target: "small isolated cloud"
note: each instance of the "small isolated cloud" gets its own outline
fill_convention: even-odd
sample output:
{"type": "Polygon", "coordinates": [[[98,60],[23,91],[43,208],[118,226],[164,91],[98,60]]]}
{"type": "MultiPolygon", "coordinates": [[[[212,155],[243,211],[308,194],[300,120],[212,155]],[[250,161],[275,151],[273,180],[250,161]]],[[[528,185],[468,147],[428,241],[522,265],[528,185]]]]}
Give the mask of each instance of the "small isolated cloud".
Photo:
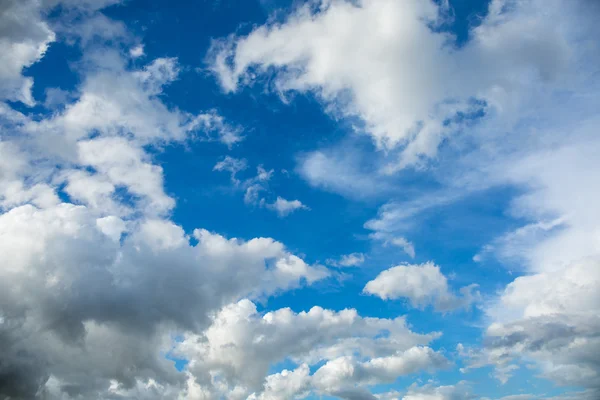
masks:
{"type": "Polygon", "coordinates": [[[261,165],[257,166],[257,171],[255,176],[244,180],[237,179],[237,174],[248,167],[246,159],[238,159],[227,156],[213,167],[213,171],[225,171],[230,173],[232,183],[238,188],[244,190],[244,203],[253,206],[259,206],[276,212],[280,218],[285,217],[298,210],[309,210],[311,209],[299,200],[289,200],[277,195],[275,202],[269,202],[265,196],[270,195],[269,182],[274,174],[274,169],[268,170],[261,165]]]}
{"type": "Polygon", "coordinates": [[[346,254],[348,255],[343,255],[337,260],[331,259],[326,262],[330,265],[341,267],[354,267],[359,266],[363,264],[365,260],[365,255],[362,253],[356,253],[346,254]]]}
{"type": "Polygon", "coordinates": [[[145,55],[144,50],[144,45],[142,44],[140,44],[136,46],[131,48],[129,52],[129,54],[133,59],[141,57],[145,55]]]}
{"type": "Polygon", "coordinates": [[[478,295],[475,291],[476,285],[472,285],[461,288],[461,297],[454,294],[449,290],[447,279],[441,272],[439,267],[431,262],[418,265],[399,265],[382,272],[373,280],[369,281],[363,289],[364,293],[377,296],[384,300],[407,299],[413,307],[421,309],[431,305],[438,311],[445,312],[467,307],[477,299],[478,295]]]}
{"type": "Polygon", "coordinates": [[[279,217],[285,217],[294,212],[298,210],[309,210],[309,207],[308,207],[298,200],[287,200],[279,196],[278,196],[275,202],[270,204],[266,204],[266,208],[276,211],[279,217]]]}

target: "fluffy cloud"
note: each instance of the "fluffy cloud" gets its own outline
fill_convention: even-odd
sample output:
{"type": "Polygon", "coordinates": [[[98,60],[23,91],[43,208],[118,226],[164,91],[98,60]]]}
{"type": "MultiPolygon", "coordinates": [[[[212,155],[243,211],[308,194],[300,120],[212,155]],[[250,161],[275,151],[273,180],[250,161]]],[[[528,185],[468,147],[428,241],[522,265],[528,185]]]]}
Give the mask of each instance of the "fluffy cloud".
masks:
{"type": "Polygon", "coordinates": [[[444,356],[423,345],[436,338],[436,334],[421,335],[410,331],[404,318],[386,319],[360,317],[355,310],[349,309],[336,312],[315,307],[307,312],[295,313],[288,309],[282,309],[261,315],[250,300],[243,300],[235,304],[227,306],[214,316],[212,324],[203,334],[188,334],[175,348],[174,353],[189,360],[189,371],[224,394],[229,392],[228,398],[243,398],[253,392],[252,399],[271,399],[282,393],[288,398],[310,391],[343,397],[339,393],[365,391],[365,386],[383,382],[392,382],[399,376],[413,373],[423,369],[432,369],[446,367],[449,363],[444,356]],[[288,359],[299,365],[294,371],[284,371],[265,378],[270,365],[288,359]],[[309,374],[309,366],[313,366],[323,361],[327,361],[313,374],[309,374]]]}
{"type": "Polygon", "coordinates": [[[235,187],[244,190],[244,202],[249,205],[264,207],[271,210],[275,211],[280,218],[285,217],[298,210],[311,210],[299,200],[288,200],[278,195],[276,200],[271,203],[268,202],[266,197],[269,191],[268,183],[272,178],[274,174],[274,170],[267,170],[261,165],[258,166],[256,176],[242,180],[237,178],[238,173],[247,169],[247,161],[244,159],[238,159],[228,156],[226,156],[213,167],[213,171],[225,171],[230,173],[231,181],[235,187]],[[265,196],[261,195],[264,191],[265,196]]]}
{"type": "Polygon", "coordinates": [[[485,348],[481,351],[471,350],[463,352],[471,368],[490,364],[496,367],[498,380],[505,381],[509,379],[523,355],[538,362],[541,374],[559,384],[567,386],[590,386],[598,390],[597,384],[600,366],[592,355],[598,351],[600,344],[597,333],[600,329],[600,320],[597,314],[600,299],[598,293],[600,278],[598,271],[599,263],[597,259],[584,259],[551,272],[519,277],[507,287],[495,306],[488,311],[499,321],[492,324],[487,328],[485,348]]]}
{"type": "Polygon", "coordinates": [[[42,388],[50,375],[59,380],[63,391],[81,392],[108,387],[109,380],[116,380],[128,388],[138,379],[156,379],[160,384],[177,382],[172,367],[159,353],[168,351],[171,342],[168,333],[174,329],[197,330],[207,326],[209,311],[244,296],[260,297],[297,287],[304,281],[310,284],[329,275],[322,267],[313,268],[285,250],[283,245],[271,239],[259,238],[244,242],[196,229],[193,235],[198,244],[192,245],[180,227],[163,220],[146,220],[135,223],[120,243],[118,230],[125,228],[118,220],[97,219],[86,207],[63,203],[51,208],[40,209],[30,205],[15,208],[0,216],[0,235],[4,238],[0,247],[0,258],[3,264],[0,303],[2,312],[3,360],[0,376],[6,395],[25,396],[42,388]],[[106,354],[106,347],[118,353],[119,357],[106,354]],[[86,378],[80,372],[95,370],[86,378]],[[86,369],[79,365],[84,362],[89,364],[86,369]]]}
{"type": "Polygon", "coordinates": [[[7,0],[0,7],[0,98],[23,102],[27,105],[32,106],[36,103],[30,91],[33,85],[33,79],[22,75],[23,68],[30,66],[41,58],[55,38],[55,34],[42,18],[39,2],[12,0],[7,0]]]}
{"type": "Polygon", "coordinates": [[[214,112],[192,115],[173,109],[168,109],[157,96],[164,86],[176,79],[179,69],[175,59],[158,58],[138,70],[129,70],[118,53],[111,50],[96,50],[86,54],[81,73],[85,76],[77,100],[45,119],[33,120],[7,107],[0,110],[4,128],[0,151],[8,153],[0,179],[3,183],[0,193],[0,202],[6,207],[32,202],[38,205],[56,204],[57,198],[47,184],[66,184],[65,191],[71,199],[103,213],[112,213],[122,217],[132,212],[131,202],[139,210],[156,215],[165,215],[174,207],[174,200],[163,192],[162,167],[154,165],[144,146],[158,146],[167,142],[188,140],[198,133],[209,135],[216,130],[226,136],[230,129],[220,116],[214,112]],[[126,189],[127,199],[119,198],[120,189],[126,189]]]}
{"type": "Polygon", "coordinates": [[[413,307],[423,308],[429,305],[434,306],[436,310],[444,312],[468,306],[477,298],[478,293],[473,291],[477,285],[471,285],[460,289],[462,296],[457,296],[449,291],[447,279],[440,271],[439,266],[429,262],[421,265],[400,265],[381,272],[375,279],[368,282],[363,291],[368,294],[375,295],[385,300],[392,300],[402,298],[407,299],[413,307]]]}
{"type": "Polygon", "coordinates": [[[399,376],[405,375],[416,372],[422,369],[441,368],[448,366],[448,361],[441,355],[428,348],[420,347],[414,347],[404,352],[390,356],[375,358],[365,362],[356,362],[351,357],[339,358],[328,362],[314,373],[315,386],[324,392],[333,394],[343,398],[352,398],[349,394],[355,391],[354,386],[362,384],[391,383],[399,376]]]}
{"type": "Polygon", "coordinates": [[[445,8],[431,1],[385,1],[363,0],[356,2],[338,0],[312,3],[300,7],[282,23],[274,23],[260,26],[247,35],[216,42],[212,49],[211,66],[226,91],[235,91],[242,85],[251,84],[254,76],[272,69],[276,71],[275,90],[284,93],[288,91],[312,92],[323,101],[331,113],[360,120],[379,147],[389,149],[400,145],[403,149],[399,163],[392,168],[400,168],[418,163],[421,157],[435,156],[440,141],[464,125],[465,121],[490,107],[503,113],[511,106],[523,80],[546,81],[554,79],[564,67],[569,51],[563,36],[550,24],[537,18],[540,7],[560,14],[563,2],[510,2],[515,7],[506,7],[506,0],[492,0],[487,17],[471,33],[472,37],[464,47],[456,48],[451,35],[433,27],[440,26],[447,16],[445,8]]]}

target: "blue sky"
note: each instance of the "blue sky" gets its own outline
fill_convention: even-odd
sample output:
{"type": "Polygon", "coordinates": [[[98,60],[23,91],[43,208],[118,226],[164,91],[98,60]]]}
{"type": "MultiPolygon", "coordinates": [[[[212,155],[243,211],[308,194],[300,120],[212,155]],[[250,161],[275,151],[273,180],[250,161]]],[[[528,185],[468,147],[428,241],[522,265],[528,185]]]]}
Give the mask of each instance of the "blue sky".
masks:
{"type": "Polygon", "coordinates": [[[505,399],[595,399],[599,397],[600,365],[593,355],[600,351],[600,212],[598,110],[600,102],[598,5],[582,0],[247,0],[150,1],[134,0],[10,0],[0,8],[0,164],[0,352],[0,397],[10,399],[400,399],[404,400],[505,399]]]}

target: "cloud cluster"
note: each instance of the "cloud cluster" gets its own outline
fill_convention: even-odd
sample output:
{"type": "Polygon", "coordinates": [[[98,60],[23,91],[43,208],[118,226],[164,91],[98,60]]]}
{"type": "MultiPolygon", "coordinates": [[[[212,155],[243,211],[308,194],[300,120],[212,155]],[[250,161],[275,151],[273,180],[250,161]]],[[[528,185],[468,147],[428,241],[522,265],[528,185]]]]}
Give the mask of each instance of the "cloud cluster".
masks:
{"type": "MultiPolygon", "coordinates": [[[[517,186],[524,192],[512,201],[510,214],[527,220],[527,225],[494,241],[479,255],[496,255],[511,268],[526,275],[515,280],[486,310],[490,322],[483,351],[473,358],[474,365],[495,364],[503,380],[525,360],[532,360],[543,375],[562,385],[581,385],[597,391],[599,365],[585,356],[598,353],[596,315],[600,307],[597,275],[600,250],[597,182],[598,161],[597,111],[600,89],[597,78],[599,30],[595,21],[600,13],[597,3],[583,1],[493,0],[478,24],[469,30],[469,39],[459,47],[442,27],[448,15],[444,6],[427,1],[337,1],[312,2],[299,8],[285,20],[274,20],[242,36],[233,36],[215,43],[210,62],[225,91],[236,91],[267,74],[274,74],[274,89],[283,95],[291,91],[314,94],[334,116],[347,118],[360,131],[368,133],[379,148],[400,156],[381,172],[389,173],[410,166],[427,166],[426,160],[436,156],[441,142],[455,147],[456,153],[448,151],[436,179],[444,186],[440,191],[427,193],[415,200],[389,202],[365,227],[382,237],[405,237],[422,211],[450,204],[476,191],[503,185],[517,186]]],[[[346,182],[380,191],[382,179],[365,180],[362,171],[339,168],[342,157],[319,150],[302,159],[299,169],[310,183],[355,198],[346,182]]],[[[406,266],[386,271],[369,285],[373,291],[387,296],[412,298],[416,305],[434,303],[445,297],[444,280],[434,273],[428,281],[421,272],[413,282],[406,266]],[[399,286],[383,284],[388,281],[399,282],[399,286]]]]}
{"type": "Polygon", "coordinates": [[[190,361],[189,371],[209,383],[225,397],[235,399],[244,399],[251,394],[250,398],[257,399],[293,398],[303,393],[313,392],[351,399],[352,393],[368,393],[364,386],[393,381],[399,376],[410,374],[426,369],[444,368],[450,364],[442,354],[423,345],[436,338],[437,334],[420,335],[410,331],[404,318],[386,319],[360,317],[353,308],[336,312],[316,306],[306,312],[295,313],[288,309],[282,309],[261,315],[254,304],[247,299],[223,308],[213,319],[212,324],[203,334],[187,334],[173,350],[175,354],[190,361]],[[270,366],[285,359],[291,360],[298,365],[293,371],[283,371],[266,377],[270,366]],[[316,366],[316,371],[311,374],[310,369],[316,366]]]}
{"type": "Polygon", "coordinates": [[[247,160],[234,158],[230,156],[226,156],[213,167],[213,171],[225,171],[230,173],[231,181],[235,187],[244,191],[244,202],[249,205],[263,207],[275,211],[280,218],[283,218],[298,210],[310,210],[310,208],[297,199],[293,200],[289,200],[279,196],[271,203],[267,202],[267,198],[260,194],[269,191],[269,182],[272,178],[274,174],[274,170],[266,170],[261,164],[257,168],[256,176],[242,180],[237,178],[237,174],[247,169],[247,160]]]}

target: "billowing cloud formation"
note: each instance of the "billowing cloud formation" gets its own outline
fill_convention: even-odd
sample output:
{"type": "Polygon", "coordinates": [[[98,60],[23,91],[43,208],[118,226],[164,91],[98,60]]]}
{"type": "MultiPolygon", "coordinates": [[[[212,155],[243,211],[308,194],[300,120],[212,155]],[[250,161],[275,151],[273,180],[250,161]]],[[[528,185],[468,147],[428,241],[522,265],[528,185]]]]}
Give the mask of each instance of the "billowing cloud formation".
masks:
{"type": "Polygon", "coordinates": [[[413,373],[423,369],[442,368],[449,364],[443,355],[423,345],[436,338],[438,334],[420,335],[410,331],[404,318],[386,319],[360,317],[355,310],[349,309],[337,312],[315,307],[307,312],[295,313],[286,308],[260,315],[251,301],[244,300],[226,307],[214,317],[211,327],[202,334],[188,334],[175,348],[174,353],[190,361],[189,370],[196,376],[210,383],[228,398],[244,398],[254,392],[253,398],[267,399],[274,398],[292,398],[302,392],[313,391],[338,396],[339,391],[350,393],[363,390],[362,386],[384,382],[392,382],[399,376],[413,373]],[[267,377],[263,388],[263,381],[271,364],[288,358],[299,365],[296,370],[279,373],[267,377]],[[308,366],[313,366],[323,361],[328,361],[311,375],[308,366]],[[288,397],[277,397],[283,390],[288,397]]]}
{"type": "Polygon", "coordinates": [[[174,329],[198,330],[207,325],[207,312],[244,296],[263,296],[325,278],[329,274],[324,269],[311,267],[295,256],[286,252],[283,245],[270,239],[260,238],[244,242],[196,229],[193,235],[198,242],[193,247],[181,228],[165,220],[147,220],[132,222],[125,238],[119,241],[120,220],[107,221],[107,217],[99,219],[86,207],[63,203],[52,207],[41,209],[28,205],[15,208],[0,217],[0,257],[3,262],[0,304],[2,304],[3,366],[0,375],[18,385],[21,378],[30,380],[22,386],[35,392],[39,386],[34,381],[50,374],[76,392],[102,387],[112,378],[128,386],[141,376],[163,380],[169,365],[159,353],[160,342],[169,339],[163,335],[174,329]],[[116,352],[119,346],[127,346],[128,341],[138,341],[135,347],[119,356],[105,359],[105,345],[116,352]],[[22,365],[31,372],[24,376],[11,376],[18,373],[17,366],[30,359],[31,365],[22,365]],[[80,373],[84,370],[98,382],[88,382],[80,373]],[[77,362],[90,363],[86,369],[77,368],[77,362]],[[273,268],[267,268],[267,260],[273,260],[273,268]],[[139,376],[132,371],[146,370],[139,376]],[[92,376],[89,368],[98,368],[92,376]]]}
{"type": "Polygon", "coordinates": [[[437,311],[448,311],[463,307],[467,307],[477,298],[478,293],[474,291],[476,285],[467,286],[461,289],[462,296],[455,296],[449,289],[447,279],[441,272],[438,265],[429,262],[421,265],[400,265],[381,272],[374,280],[368,282],[364,288],[364,292],[381,298],[385,300],[391,300],[403,298],[408,300],[413,307],[422,308],[432,304],[437,311]]]}

